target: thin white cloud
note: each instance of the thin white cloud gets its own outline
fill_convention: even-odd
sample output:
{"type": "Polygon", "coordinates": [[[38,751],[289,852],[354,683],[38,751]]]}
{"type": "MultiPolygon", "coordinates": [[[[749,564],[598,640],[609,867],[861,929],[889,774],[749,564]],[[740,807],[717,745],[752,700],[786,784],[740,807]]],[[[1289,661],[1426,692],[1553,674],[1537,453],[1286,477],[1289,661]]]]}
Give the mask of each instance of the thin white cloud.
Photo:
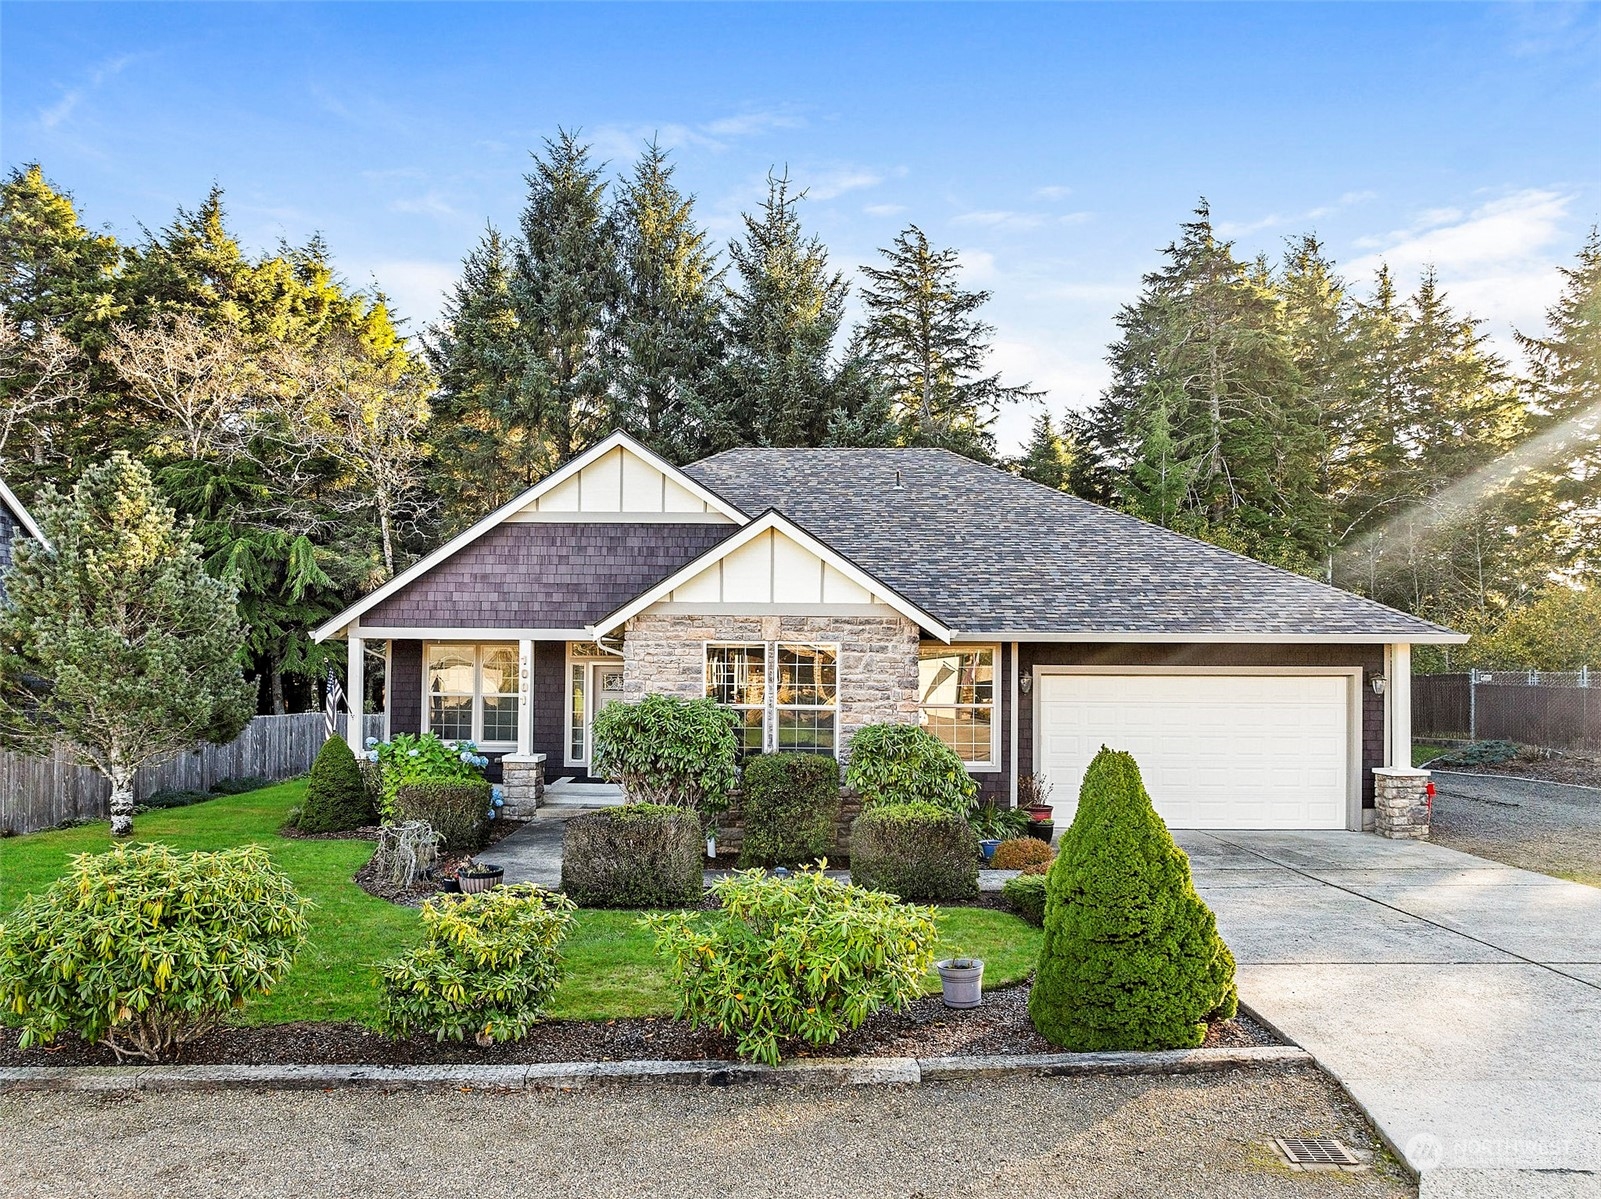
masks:
{"type": "Polygon", "coordinates": [[[396,315],[406,320],[410,331],[415,333],[438,318],[447,294],[459,276],[459,263],[415,260],[393,260],[374,263],[369,272],[375,283],[389,297],[396,315]]]}
{"type": "Polygon", "coordinates": [[[69,120],[79,108],[84,100],[120,73],[129,65],[144,55],[124,54],[107,60],[90,69],[82,83],[64,90],[56,102],[40,110],[37,115],[38,123],[48,130],[55,130],[69,120]]]}
{"type": "Polygon", "coordinates": [[[898,215],[907,211],[906,205],[888,203],[866,205],[862,210],[864,214],[877,217],[885,217],[898,215]]]}
{"type": "Polygon", "coordinates": [[[419,196],[398,197],[390,201],[388,206],[391,211],[406,214],[427,216],[442,220],[457,220],[462,218],[464,214],[447,200],[438,190],[431,189],[419,196]]]}
{"type": "Polygon", "coordinates": [[[777,129],[790,129],[804,127],[805,121],[793,112],[781,111],[753,111],[709,121],[700,127],[712,136],[736,138],[754,136],[777,129]]]}
{"type": "Polygon", "coordinates": [[[1274,212],[1254,220],[1242,221],[1216,221],[1213,228],[1222,237],[1237,238],[1268,230],[1285,228],[1324,219],[1341,211],[1367,202],[1378,197],[1376,192],[1363,190],[1345,192],[1334,202],[1317,206],[1299,213],[1285,214],[1274,212]]]}
{"type": "Polygon", "coordinates": [[[836,170],[820,172],[809,182],[802,181],[809,198],[820,200],[832,199],[851,191],[874,187],[883,182],[884,175],[869,170],[856,168],[843,168],[836,170]]]}
{"type": "Polygon", "coordinates": [[[1048,185],[1035,188],[1032,194],[1034,198],[1045,200],[1057,200],[1065,198],[1072,194],[1073,188],[1062,185],[1048,185]]]}
{"type": "Polygon", "coordinates": [[[1005,210],[979,210],[959,214],[952,218],[953,224],[1011,231],[1025,231],[1038,229],[1053,225],[1068,225],[1084,223],[1092,219],[1094,214],[1089,212],[1077,212],[1061,214],[1005,210]]]}

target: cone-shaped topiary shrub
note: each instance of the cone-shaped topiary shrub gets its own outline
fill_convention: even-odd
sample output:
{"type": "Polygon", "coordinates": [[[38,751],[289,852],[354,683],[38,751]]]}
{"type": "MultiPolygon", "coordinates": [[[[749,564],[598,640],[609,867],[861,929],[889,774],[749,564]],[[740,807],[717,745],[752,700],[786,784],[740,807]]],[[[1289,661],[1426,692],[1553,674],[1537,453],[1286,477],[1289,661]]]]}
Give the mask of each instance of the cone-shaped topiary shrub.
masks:
{"type": "Polygon", "coordinates": [[[342,738],[332,737],[325,742],[313,764],[298,825],[303,832],[324,833],[359,828],[373,823],[376,815],[367,786],[352,751],[342,738]]]}
{"type": "Polygon", "coordinates": [[[1086,771],[1075,818],[1047,878],[1043,947],[1028,1006],[1035,1028],[1052,1043],[1073,1051],[1185,1049],[1202,1044],[1207,1018],[1232,1016],[1237,1008],[1233,957],[1217,932],[1214,915],[1195,891],[1187,858],[1156,813],[1131,755],[1103,748],[1086,771]]]}

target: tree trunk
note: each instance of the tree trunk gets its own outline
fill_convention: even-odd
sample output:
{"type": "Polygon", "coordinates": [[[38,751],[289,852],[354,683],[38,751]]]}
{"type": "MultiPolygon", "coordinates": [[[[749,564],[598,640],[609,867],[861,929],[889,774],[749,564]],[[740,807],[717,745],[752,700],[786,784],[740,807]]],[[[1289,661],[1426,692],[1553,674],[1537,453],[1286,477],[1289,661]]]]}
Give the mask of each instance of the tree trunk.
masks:
{"type": "Polygon", "coordinates": [[[268,695],[270,712],[274,715],[283,715],[287,711],[285,699],[282,672],[279,668],[275,658],[271,662],[268,674],[268,695]]]}
{"type": "Polygon", "coordinates": [[[112,787],[110,802],[111,834],[115,837],[127,837],[133,835],[133,772],[120,767],[112,769],[108,775],[112,787]]]}

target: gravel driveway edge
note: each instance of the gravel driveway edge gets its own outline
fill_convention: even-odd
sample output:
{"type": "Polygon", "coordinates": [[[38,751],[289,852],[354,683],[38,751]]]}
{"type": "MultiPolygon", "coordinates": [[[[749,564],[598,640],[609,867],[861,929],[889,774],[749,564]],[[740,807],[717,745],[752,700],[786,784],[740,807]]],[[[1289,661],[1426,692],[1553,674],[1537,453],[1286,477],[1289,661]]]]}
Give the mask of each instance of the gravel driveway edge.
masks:
{"type": "Polygon", "coordinates": [[[643,1061],[509,1065],[386,1066],[316,1065],[226,1066],[15,1067],[0,1069],[0,1091],[203,1091],[225,1089],[331,1090],[352,1088],[521,1090],[539,1088],[570,1089],[595,1085],[725,1085],[755,1083],[792,1086],[891,1085],[1009,1076],[1181,1074],[1248,1066],[1310,1063],[1311,1055],[1293,1046],[1249,1046],[1166,1051],[913,1058],[806,1059],[774,1068],[735,1061],[643,1061]]]}

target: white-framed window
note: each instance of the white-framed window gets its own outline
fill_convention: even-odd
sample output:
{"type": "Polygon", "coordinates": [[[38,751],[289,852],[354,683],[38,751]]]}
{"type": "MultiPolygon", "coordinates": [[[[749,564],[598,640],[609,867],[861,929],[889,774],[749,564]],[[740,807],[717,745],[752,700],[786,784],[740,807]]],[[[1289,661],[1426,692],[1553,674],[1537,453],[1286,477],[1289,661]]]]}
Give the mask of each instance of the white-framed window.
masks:
{"type": "Polygon", "coordinates": [[[971,769],[991,770],[999,768],[999,722],[996,705],[998,645],[959,645],[925,644],[920,647],[919,676],[920,721],[923,727],[949,745],[971,769]]]}
{"type": "Polygon", "coordinates": [[[742,755],[773,751],[808,752],[837,756],[837,715],[838,709],[837,646],[782,642],[710,643],[706,646],[706,694],[738,714],[737,734],[742,755]]]}
{"type": "Polygon", "coordinates": [[[446,740],[472,740],[482,748],[516,748],[521,717],[519,686],[519,648],[516,642],[427,644],[424,657],[425,693],[429,730],[446,740]]]}

